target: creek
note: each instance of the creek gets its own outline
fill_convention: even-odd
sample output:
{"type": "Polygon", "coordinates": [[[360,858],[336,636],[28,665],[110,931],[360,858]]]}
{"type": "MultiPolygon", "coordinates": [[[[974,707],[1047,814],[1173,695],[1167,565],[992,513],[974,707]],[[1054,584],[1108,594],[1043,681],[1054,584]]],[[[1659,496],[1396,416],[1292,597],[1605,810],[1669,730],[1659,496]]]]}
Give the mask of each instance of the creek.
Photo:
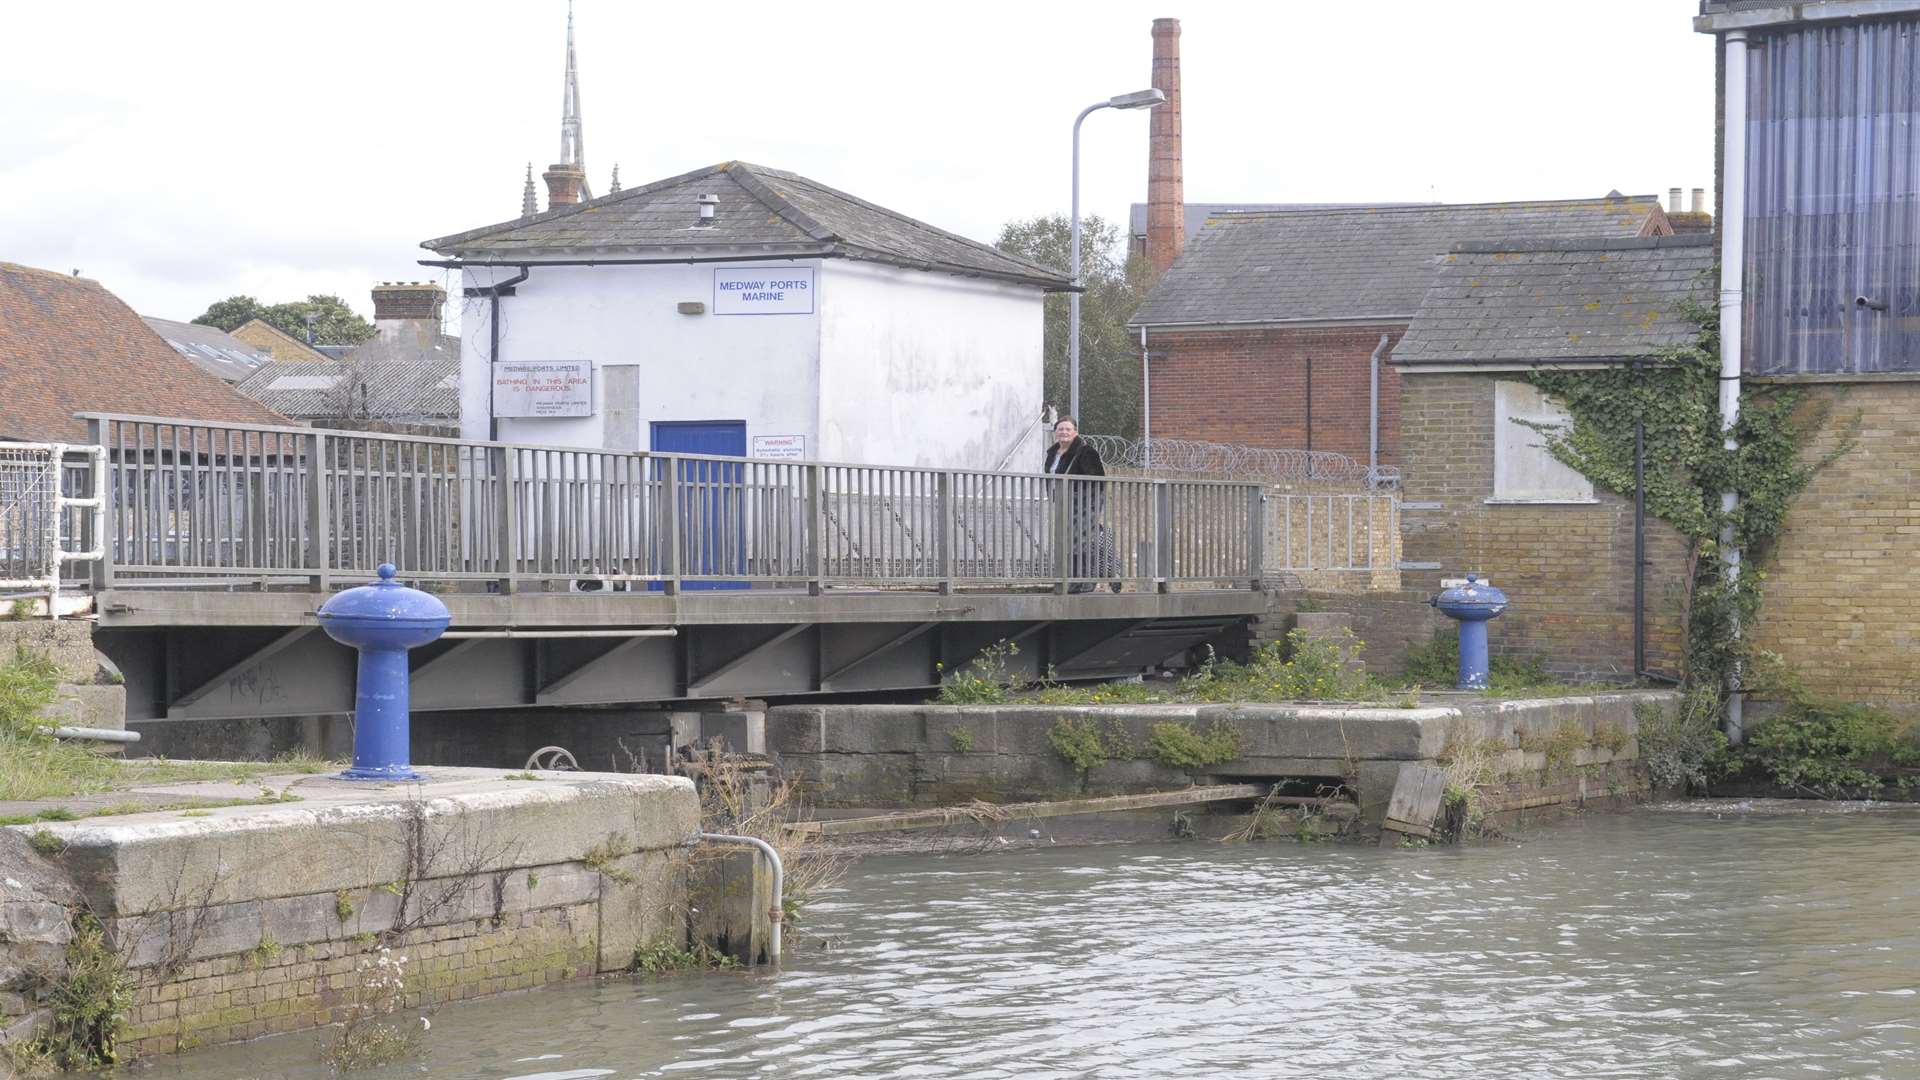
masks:
{"type": "MultiPolygon", "coordinates": [[[[984,855],[874,857],[859,863],[795,930],[802,941],[781,973],[607,979],[446,1007],[434,1014],[426,1062],[350,1075],[376,1080],[403,1077],[569,1080],[677,1077],[1047,1078],[1247,1077],[1920,1077],[1920,811],[1765,813],[1693,804],[1574,819],[1537,830],[1525,841],[1414,851],[1331,844],[1037,846],[984,855]]],[[[311,1032],[147,1061],[133,1075],[171,1080],[328,1078],[311,1032]]]]}

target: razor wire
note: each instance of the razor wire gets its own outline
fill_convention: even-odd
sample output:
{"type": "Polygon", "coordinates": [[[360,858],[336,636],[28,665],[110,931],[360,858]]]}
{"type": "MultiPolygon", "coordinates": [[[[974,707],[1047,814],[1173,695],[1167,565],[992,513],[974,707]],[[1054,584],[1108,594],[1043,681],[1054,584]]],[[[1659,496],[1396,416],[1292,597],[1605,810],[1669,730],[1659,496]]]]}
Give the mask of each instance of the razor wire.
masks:
{"type": "Polygon", "coordinates": [[[1399,469],[1390,465],[1370,468],[1338,452],[1258,447],[1173,438],[1136,439],[1119,436],[1081,434],[1081,438],[1092,445],[1108,465],[1135,469],[1208,474],[1241,479],[1259,479],[1282,483],[1307,482],[1352,484],[1380,490],[1398,487],[1399,469]]]}

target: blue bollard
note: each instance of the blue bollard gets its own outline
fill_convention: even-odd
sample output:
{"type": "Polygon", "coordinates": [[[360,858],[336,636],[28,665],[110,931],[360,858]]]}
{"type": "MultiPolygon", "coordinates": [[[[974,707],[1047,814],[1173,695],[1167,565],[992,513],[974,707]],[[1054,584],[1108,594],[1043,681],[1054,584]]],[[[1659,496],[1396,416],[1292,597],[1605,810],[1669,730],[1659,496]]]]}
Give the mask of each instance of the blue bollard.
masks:
{"type": "Polygon", "coordinates": [[[1475,574],[1468,574],[1465,584],[1448,588],[1429,602],[1445,615],[1459,622],[1459,653],[1457,690],[1484,690],[1488,687],[1489,664],[1486,623],[1504,612],[1509,602],[1503,591],[1489,584],[1480,583],[1475,574]]]}
{"type": "Polygon", "coordinates": [[[451,613],[437,597],[399,584],[392,563],[378,566],[379,582],[349,589],[330,597],[317,614],[328,636],[358,651],[353,764],[339,778],[358,780],[420,780],[426,777],[410,768],[409,650],[436,640],[448,628],[451,613]]]}

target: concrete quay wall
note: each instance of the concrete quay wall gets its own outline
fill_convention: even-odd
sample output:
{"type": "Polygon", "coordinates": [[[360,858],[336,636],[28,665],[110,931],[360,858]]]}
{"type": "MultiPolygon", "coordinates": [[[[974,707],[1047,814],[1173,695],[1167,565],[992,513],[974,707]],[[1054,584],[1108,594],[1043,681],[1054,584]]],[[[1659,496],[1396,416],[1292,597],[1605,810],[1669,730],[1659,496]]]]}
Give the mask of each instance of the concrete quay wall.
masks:
{"type": "Polygon", "coordinates": [[[954,805],[974,800],[1008,803],[1169,790],[1193,784],[1299,779],[1346,786],[1355,793],[1365,821],[1379,823],[1402,764],[1435,764],[1468,746],[1489,758],[1499,780],[1487,793],[1493,809],[1516,811],[1644,792],[1645,780],[1637,776],[1637,706],[1674,709],[1677,695],[1666,691],[1624,691],[1541,699],[1489,699],[1474,695],[1428,695],[1417,708],[1288,704],[1053,706],[839,705],[777,706],[766,713],[766,747],[823,809],[896,809],[954,805]],[[1237,731],[1241,752],[1235,760],[1195,773],[1164,764],[1146,755],[1152,726],[1165,721],[1183,722],[1202,733],[1221,723],[1237,731]],[[1128,748],[1082,775],[1053,748],[1048,734],[1064,717],[1092,723],[1109,746],[1128,748]]]}
{"type": "Polygon", "coordinates": [[[314,776],[292,781],[299,802],[150,813],[0,829],[6,893],[0,912],[9,931],[0,947],[0,1006],[13,1037],[29,1034],[39,1019],[32,986],[60,975],[74,919],[83,910],[97,918],[137,981],[132,1010],[120,1047],[123,1059],[307,1028],[344,1020],[353,1012],[361,968],[378,949],[405,958],[405,1006],[416,1008],[632,967],[636,947],[660,940],[686,944],[689,852],[684,843],[698,828],[698,804],[691,781],[679,777],[547,772],[508,780],[497,770],[433,769],[427,784],[370,784],[314,776]]]}

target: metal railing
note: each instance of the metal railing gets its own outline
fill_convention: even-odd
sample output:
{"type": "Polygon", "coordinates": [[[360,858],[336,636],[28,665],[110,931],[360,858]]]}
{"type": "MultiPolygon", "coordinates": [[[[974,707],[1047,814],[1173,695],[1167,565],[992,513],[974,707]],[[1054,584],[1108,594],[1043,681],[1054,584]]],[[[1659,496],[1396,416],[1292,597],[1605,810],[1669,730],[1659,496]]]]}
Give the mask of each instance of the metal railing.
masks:
{"type": "Polygon", "coordinates": [[[1296,574],[1362,572],[1394,568],[1398,525],[1397,500],[1392,494],[1270,494],[1267,547],[1267,570],[1296,574]]]}
{"type": "Polygon", "coordinates": [[[102,454],[98,448],[61,444],[0,442],[0,589],[14,595],[46,595],[49,617],[59,618],[61,585],[70,563],[98,559],[104,501],[100,484],[102,454]]]}
{"type": "Polygon", "coordinates": [[[507,590],[535,583],[592,582],[601,587],[718,588],[759,586],[870,587],[1048,586],[1056,590],[1115,581],[1163,591],[1178,581],[1257,585],[1267,533],[1263,487],[1247,482],[1071,477],[548,447],[313,429],[230,425],[125,415],[87,414],[108,465],[106,551],[95,584],[292,579],[325,589],[335,577],[361,577],[392,560],[411,578],[486,581],[507,590]]]}

